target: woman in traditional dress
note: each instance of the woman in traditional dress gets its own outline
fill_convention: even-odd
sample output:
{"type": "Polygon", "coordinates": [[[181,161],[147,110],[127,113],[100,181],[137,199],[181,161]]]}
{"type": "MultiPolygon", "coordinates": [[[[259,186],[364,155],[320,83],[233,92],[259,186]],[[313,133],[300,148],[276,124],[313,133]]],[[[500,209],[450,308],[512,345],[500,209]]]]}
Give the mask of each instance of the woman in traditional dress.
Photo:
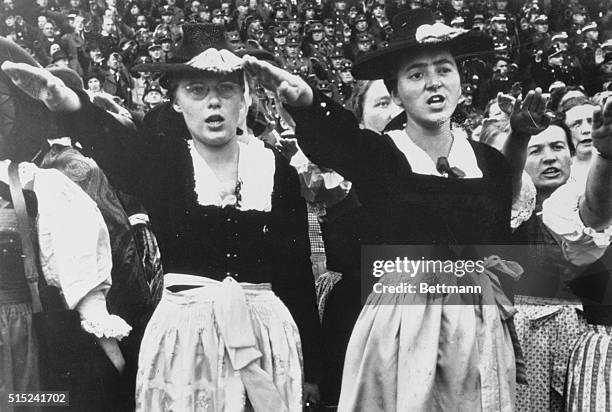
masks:
{"type": "Polygon", "coordinates": [[[148,326],[141,346],[136,394],[136,410],[209,410],[302,411],[303,395],[307,403],[317,402],[318,349],[319,325],[308,247],[306,209],[300,194],[297,176],[286,160],[252,139],[247,145],[238,140],[240,121],[246,112],[244,76],[241,59],[231,52],[223,27],[212,24],[185,24],[176,62],[146,66],[139,69],[164,72],[163,82],[172,97],[171,104],[162,104],[148,114],[138,137],[114,118],[91,104],[86,94],[65,88],[58,80],[33,68],[7,64],[3,68],[18,85],[47,104],[53,110],[63,113],[71,134],[106,172],[111,183],[120,190],[137,195],[147,209],[159,241],[166,277],[164,294],[148,326]]]}
{"type": "MultiPolygon", "coordinates": [[[[486,244],[507,244],[510,240],[513,191],[512,170],[502,155],[493,149],[461,138],[452,131],[450,119],[461,93],[460,79],[455,58],[478,51],[486,39],[475,33],[468,34],[434,22],[432,12],[420,9],[399,14],[393,21],[394,35],[388,48],[364,56],[358,60],[354,72],[357,78],[374,79],[383,77],[395,103],[404,108],[406,123],[403,130],[390,130],[386,135],[360,130],[353,116],[325,97],[315,93],[299,79],[263,63],[247,58],[244,67],[266,87],[277,91],[286,102],[285,106],[296,122],[296,135],[302,148],[318,164],[333,168],[352,182],[368,215],[362,222],[361,244],[471,245],[486,244]]],[[[498,258],[487,257],[482,275],[442,278],[450,285],[481,286],[482,295],[458,295],[439,293],[414,294],[408,293],[383,296],[371,295],[353,330],[346,356],[339,406],[340,411],[436,410],[509,411],[513,410],[516,375],[512,317],[515,311],[499,285],[505,280],[496,274],[520,275],[520,268],[506,264],[498,258]]],[[[513,134],[524,139],[545,127],[544,104],[540,89],[528,94],[513,114],[513,134]]],[[[601,204],[599,195],[607,202],[608,191],[604,190],[579,208],[586,224],[600,226],[610,218],[607,207],[602,218],[583,212],[589,205],[601,204]]],[[[411,279],[397,272],[385,275],[380,282],[393,285],[411,279]]],[[[417,277],[426,281],[434,279],[420,272],[417,277]]],[[[467,253],[465,257],[474,259],[479,254],[467,253]]]]}

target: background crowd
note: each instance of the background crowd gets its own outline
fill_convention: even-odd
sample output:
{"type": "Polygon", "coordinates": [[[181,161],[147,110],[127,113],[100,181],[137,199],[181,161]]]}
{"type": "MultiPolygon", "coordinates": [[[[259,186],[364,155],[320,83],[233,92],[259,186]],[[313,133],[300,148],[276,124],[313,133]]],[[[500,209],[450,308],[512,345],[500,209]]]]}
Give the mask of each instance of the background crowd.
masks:
{"type": "Polygon", "coordinates": [[[565,86],[581,86],[589,96],[612,88],[612,4],[604,0],[475,0],[369,0],[365,1],[239,0],[131,0],[3,0],[0,33],[30,52],[42,66],[66,66],[79,73],[91,95],[108,94],[123,107],[135,112],[144,113],[167,97],[152,73],[132,71],[135,64],[170,61],[181,36],[181,24],[185,22],[211,22],[225,25],[229,41],[236,51],[261,49],[273,54],[276,64],[307,79],[310,84],[345,105],[356,83],[350,71],[355,58],[371,50],[386,47],[391,30],[390,21],[400,10],[425,6],[435,12],[436,19],[451,26],[477,31],[493,39],[496,55],[470,58],[462,62],[464,96],[455,117],[456,122],[465,125],[469,135],[481,123],[489,102],[500,92],[517,95],[539,85],[546,93],[565,86]]]}
{"type": "MultiPolygon", "coordinates": [[[[439,22],[491,39],[495,52],[456,59],[461,77],[461,97],[452,118],[453,134],[463,134],[501,150],[509,135],[516,98],[539,86],[552,121],[527,148],[523,180],[533,180],[533,196],[512,215],[515,242],[529,244],[549,243],[558,249],[535,273],[551,273],[545,286],[526,276],[516,289],[516,329],[526,363],[527,386],[518,386],[517,410],[560,410],[564,403],[580,410],[584,378],[609,382],[609,366],[604,369],[595,364],[579,370],[587,351],[575,351],[569,368],[570,351],[587,324],[606,325],[606,334],[611,335],[609,310],[580,317],[574,307],[579,300],[557,277],[561,267],[566,278],[594,262],[568,259],[564,244],[552,236],[545,227],[541,216],[544,201],[568,182],[577,183],[576,194],[583,193],[594,152],[591,135],[594,113],[612,92],[612,2],[608,0],[445,0],[368,0],[361,2],[342,0],[209,0],[89,0],[2,0],[0,34],[26,51],[40,64],[75,89],[84,88],[92,102],[115,114],[115,118],[135,129],[147,112],[172,98],[159,74],[145,70],[152,63],[172,63],[180,50],[183,23],[210,22],[225,25],[227,40],[239,58],[248,53],[306,79],[329,110],[339,110],[323,95],[352,110],[361,128],[379,132],[404,128],[389,120],[405,121],[382,80],[356,81],[352,73],[354,62],[364,53],[389,46],[393,16],[406,9],[429,8],[439,22]],[[564,388],[579,394],[564,400],[564,388]],[[560,304],[559,296],[569,301],[560,304]]],[[[327,370],[321,382],[323,404],[337,405],[346,344],[362,305],[346,303],[359,296],[346,288],[360,286],[347,276],[359,269],[346,259],[349,233],[344,230],[362,217],[346,212],[359,204],[350,182],[333,171],[308,162],[295,144],[279,138],[277,146],[299,171],[302,195],[308,202],[310,249],[315,277],[324,274],[316,284],[326,352],[321,358],[327,370]],[[336,292],[327,301],[327,321],[324,316],[326,300],[332,286],[336,292]],[[347,319],[333,318],[339,313],[347,319]]],[[[259,137],[292,135],[296,127],[276,109],[275,95],[250,81],[248,130],[259,137]]],[[[146,279],[154,293],[141,304],[148,307],[159,301],[161,271],[157,246],[147,226],[141,223],[142,231],[130,241],[143,244],[148,252],[146,279]]],[[[589,355],[604,365],[612,356],[606,346],[601,355],[589,355]]],[[[125,318],[134,328],[135,342],[145,322],[125,318]]],[[[151,122],[144,136],[150,138],[163,124],[151,122]]],[[[120,262],[122,249],[119,242],[113,244],[112,258],[120,262]]],[[[128,210],[117,233],[129,232],[128,210]]],[[[103,118],[101,132],[107,133],[111,118],[103,118]]],[[[98,133],[84,116],[86,133],[98,133]]],[[[202,51],[211,47],[206,38],[200,38],[202,51]]],[[[560,204],[576,205],[574,197],[568,199],[560,204]]],[[[607,243],[596,244],[603,252],[607,243]]],[[[128,366],[128,379],[135,380],[128,366]]],[[[596,290],[590,285],[579,290],[596,290]]],[[[610,231],[604,233],[609,245],[610,231]]],[[[609,250],[602,261],[611,257],[609,250]]]]}

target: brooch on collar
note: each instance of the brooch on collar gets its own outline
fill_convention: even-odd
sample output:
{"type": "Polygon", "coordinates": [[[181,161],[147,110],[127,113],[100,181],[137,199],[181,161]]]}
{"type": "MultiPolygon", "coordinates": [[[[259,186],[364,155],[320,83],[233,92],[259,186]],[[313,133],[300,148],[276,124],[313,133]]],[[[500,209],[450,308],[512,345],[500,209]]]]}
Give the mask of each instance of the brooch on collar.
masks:
{"type": "Polygon", "coordinates": [[[234,188],[234,193],[222,197],[222,207],[230,206],[236,208],[240,208],[241,206],[242,196],[241,191],[243,182],[239,177],[234,188]]]}

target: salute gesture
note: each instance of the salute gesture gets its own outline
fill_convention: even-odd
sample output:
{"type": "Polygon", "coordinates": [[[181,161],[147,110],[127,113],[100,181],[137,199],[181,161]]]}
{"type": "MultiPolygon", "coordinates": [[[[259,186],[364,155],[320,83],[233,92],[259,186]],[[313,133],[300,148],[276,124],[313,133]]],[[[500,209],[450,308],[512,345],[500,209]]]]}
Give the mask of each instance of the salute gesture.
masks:
{"type": "Polygon", "coordinates": [[[512,135],[526,138],[540,133],[548,127],[550,120],[546,113],[546,109],[548,98],[543,96],[541,87],[534,90],[530,90],[524,99],[520,97],[516,100],[510,118],[510,123],[512,131],[512,135]]]}
{"type": "Polygon", "coordinates": [[[255,79],[265,88],[276,93],[281,101],[295,107],[303,107],[310,106],[313,101],[313,93],[311,88],[303,79],[298,76],[293,75],[284,70],[248,55],[243,57],[243,68],[251,77],[255,79]]]}
{"type": "Polygon", "coordinates": [[[1,68],[7,76],[11,79],[13,83],[31,97],[44,103],[52,112],[71,112],[80,109],[80,102],[76,93],[65,85],[63,81],[45,69],[39,67],[35,67],[25,63],[14,63],[6,60],[1,66],[1,68]]]}

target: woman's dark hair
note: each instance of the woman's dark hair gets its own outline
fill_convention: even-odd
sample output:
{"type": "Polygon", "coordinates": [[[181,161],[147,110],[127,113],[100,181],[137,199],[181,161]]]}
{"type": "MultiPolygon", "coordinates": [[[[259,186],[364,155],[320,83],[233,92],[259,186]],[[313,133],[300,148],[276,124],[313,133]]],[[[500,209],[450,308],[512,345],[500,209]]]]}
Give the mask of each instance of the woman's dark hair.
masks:
{"type": "Polygon", "coordinates": [[[551,122],[549,126],[549,127],[554,126],[560,127],[564,131],[568,148],[571,156],[574,156],[575,152],[575,147],[572,140],[572,136],[571,131],[567,125],[561,120],[557,119],[556,119],[552,121],[551,122]]]}

